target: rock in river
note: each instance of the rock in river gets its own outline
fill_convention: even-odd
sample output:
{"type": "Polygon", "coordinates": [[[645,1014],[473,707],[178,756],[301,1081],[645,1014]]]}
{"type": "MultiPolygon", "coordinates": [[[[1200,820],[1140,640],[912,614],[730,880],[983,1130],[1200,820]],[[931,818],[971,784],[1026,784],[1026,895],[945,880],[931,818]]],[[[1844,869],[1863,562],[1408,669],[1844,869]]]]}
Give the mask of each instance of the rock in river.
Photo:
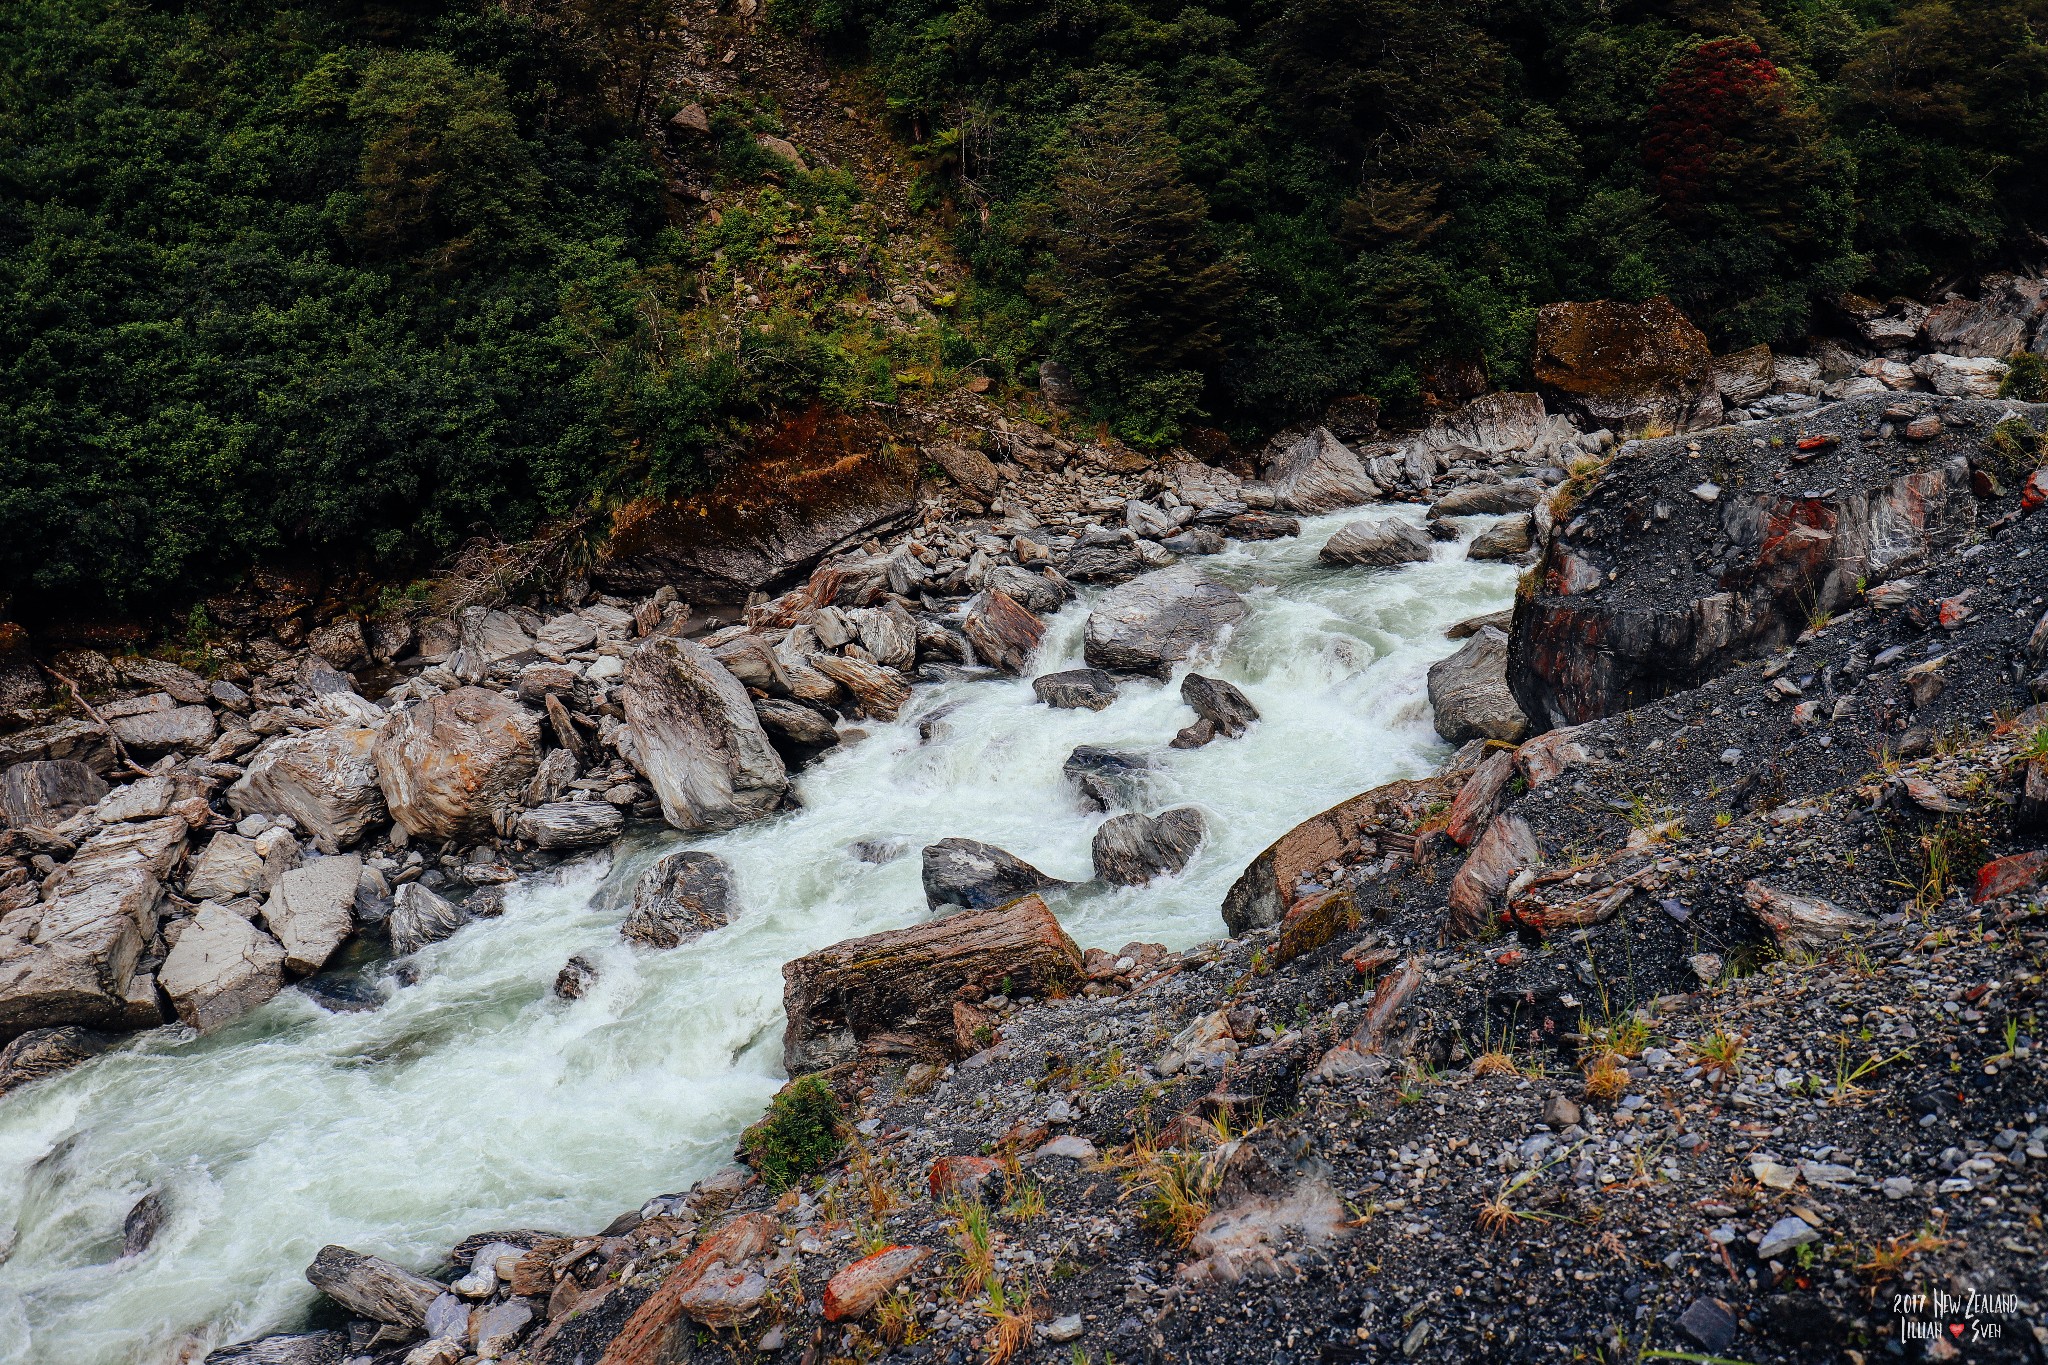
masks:
{"type": "Polygon", "coordinates": [[[1320,425],[1277,445],[1266,468],[1266,480],[1277,508],[1298,513],[1318,514],[1375,501],[1382,494],[1355,452],[1320,425]]]}
{"type": "Polygon", "coordinates": [[[1040,619],[1000,589],[990,588],[977,595],[961,623],[962,632],[974,647],[978,660],[1011,675],[1021,674],[1044,634],[1045,626],[1040,619]]]}
{"type": "Polygon", "coordinates": [[[1131,813],[1114,816],[1097,829],[1091,847],[1096,878],[1115,885],[1137,886],[1163,875],[1179,872],[1185,867],[1203,838],[1205,823],[1200,812],[1191,806],[1168,810],[1157,818],[1131,813]]]}
{"type": "Polygon", "coordinates": [[[648,948],[671,949],[730,922],[738,905],[731,866],[717,855],[698,851],[681,851],[664,856],[642,876],[635,889],[632,909],[620,928],[621,935],[648,948]]]}
{"type": "Polygon", "coordinates": [[[1427,562],[1434,552],[1431,539],[1425,530],[1405,520],[1390,517],[1384,519],[1349,523],[1334,534],[1321,550],[1320,558],[1328,564],[1388,567],[1413,562],[1427,562]]]}
{"type": "Polygon", "coordinates": [[[416,882],[409,882],[399,887],[393,897],[393,906],[388,922],[393,953],[402,956],[450,936],[470,920],[470,915],[463,909],[416,882]]]}
{"type": "Polygon", "coordinates": [[[284,874],[263,909],[264,920],[285,951],[285,968],[297,976],[317,971],[354,930],[354,900],[364,864],[358,855],[323,857],[284,874]]]}
{"type": "Polygon", "coordinates": [[[1458,652],[1429,668],[1427,685],[1438,734],[1455,745],[1478,738],[1515,742],[1528,732],[1529,723],[1507,685],[1507,635],[1489,626],[1470,637],[1458,652]]]}
{"type": "Polygon", "coordinates": [[[278,942],[244,918],[211,902],[204,902],[186,926],[159,971],[158,982],[183,1022],[201,1032],[211,1031],[275,996],[282,988],[286,952],[278,942]]]}
{"type": "Polygon", "coordinates": [[[1115,702],[1117,694],[1116,681],[1111,674],[1095,668],[1080,668],[1041,676],[1033,681],[1034,694],[1040,702],[1056,709],[1086,709],[1099,712],[1115,702]]]}
{"type": "Polygon", "coordinates": [[[1174,663],[1186,660],[1195,650],[1213,644],[1227,626],[1243,618],[1246,609],[1237,592],[1211,580],[1198,569],[1182,565],[1150,573],[1106,592],[1086,620],[1084,652],[1089,665],[1114,672],[1137,672],[1164,676],[1174,663]]]}
{"type": "Polygon", "coordinates": [[[787,785],[787,770],[770,742],[744,686],[701,645],[670,635],[649,638],[630,656],[622,689],[625,712],[642,768],[659,797],[665,819],[674,828],[690,831],[722,830],[765,816],[777,809],[787,785]]]}
{"type": "Polygon", "coordinates": [[[1038,890],[1065,884],[998,847],[965,838],[948,838],[923,849],[922,881],[929,905],[935,909],[950,904],[977,910],[999,905],[1038,890]]]}
{"type": "Polygon", "coordinates": [[[1257,709],[1239,689],[1227,681],[1190,672],[1182,679],[1181,696],[1200,718],[1211,723],[1217,732],[1233,738],[1243,734],[1247,728],[1261,718],[1257,709]]]}
{"type": "Polygon", "coordinates": [[[374,745],[375,768],[393,819],[413,835],[442,840],[493,835],[497,811],[517,807],[540,762],[538,715],[495,692],[475,687],[463,687],[406,707],[388,721],[374,745]]]}

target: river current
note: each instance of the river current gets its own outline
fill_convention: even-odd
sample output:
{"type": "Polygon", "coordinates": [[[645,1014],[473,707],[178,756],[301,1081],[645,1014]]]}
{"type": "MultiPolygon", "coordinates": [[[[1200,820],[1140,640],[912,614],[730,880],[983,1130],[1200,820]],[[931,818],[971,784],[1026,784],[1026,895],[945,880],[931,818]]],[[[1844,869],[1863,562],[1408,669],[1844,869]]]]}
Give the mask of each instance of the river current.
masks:
{"type": "MultiPolygon", "coordinates": [[[[1062,775],[1062,760],[1080,743],[1146,751],[1157,759],[1147,809],[1197,805],[1210,832],[1185,874],[1136,889],[1082,888],[1051,899],[1066,929],[1085,948],[1157,940],[1177,949],[1222,936],[1221,897],[1248,860],[1299,820],[1382,781],[1426,773],[1448,752],[1431,727],[1423,675],[1454,648],[1445,626],[1510,603],[1514,569],[1466,559],[1466,540],[1439,544],[1432,562],[1378,570],[1322,566],[1316,552],[1338,527],[1361,516],[1420,516],[1404,508],[1308,519],[1299,538],[1242,545],[1198,563],[1245,594],[1249,613],[1200,669],[1238,684],[1264,716],[1246,736],[1183,752],[1165,746],[1193,717],[1171,682],[1131,681],[1107,711],[1053,710],[1035,702],[1028,678],[920,685],[902,715],[798,774],[802,809],[712,838],[644,834],[516,888],[502,918],[479,922],[416,956],[417,984],[400,986],[384,963],[364,968],[377,1009],[333,1014],[294,989],[204,1039],[174,1027],[139,1036],[72,1073],[0,1100],[0,1358],[7,1365],[146,1365],[199,1360],[211,1346],[298,1325],[315,1298],[301,1270],[330,1241],[428,1270],[461,1236],[496,1227],[588,1231],[729,1161],[736,1136],[780,1086],[781,963],[826,944],[924,919],[917,848],[951,835],[993,842],[1060,878],[1090,877],[1089,837],[1106,816],[1086,807],[1062,775]],[[633,881],[656,856],[682,846],[716,851],[735,866],[742,909],[731,926],[668,953],[633,949],[616,934],[633,881]],[[149,1192],[163,1200],[166,1221],[146,1252],[121,1257],[123,1216],[149,1192]],[[601,974],[584,999],[562,1002],[550,990],[566,958],[581,953],[601,974]],[[857,861],[849,844],[901,840],[904,855],[880,866],[857,861]]],[[[1052,619],[1035,672],[1078,667],[1091,590],[1052,619]]]]}

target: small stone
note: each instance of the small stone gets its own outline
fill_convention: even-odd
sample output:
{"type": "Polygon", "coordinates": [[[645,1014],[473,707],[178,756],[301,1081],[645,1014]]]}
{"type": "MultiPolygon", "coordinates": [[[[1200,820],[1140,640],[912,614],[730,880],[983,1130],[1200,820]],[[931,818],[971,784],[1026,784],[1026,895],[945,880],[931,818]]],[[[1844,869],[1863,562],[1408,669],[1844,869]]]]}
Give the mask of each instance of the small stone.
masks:
{"type": "Polygon", "coordinates": [[[1800,1217],[1789,1215],[1774,1223],[1758,1245],[1758,1259],[1768,1261],[1819,1239],[1819,1232],[1800,1217]]]}
{"type": "Polygon", "coordinates": [[[1693,1302],[1678,1319],[1678,1326],[1709,1353],[1719,1354],[1733,1343],[1737,1330],[1737,1323],[1731,1307],[1718,1299],[1702,1298],[1693,1302]]]}
{"type": "Polygon", "coordinates": [[[1553,1094],[1544,1103],[1540,1120],[1554,1130],[1560,1131],[1579,1123],[1582,1117],[1581,1107],[1563,1094],[1553,1094]]]}
{"type": "Polygon", "coordinates": [[[1702,502],[1711,504],[1717,501],[1722,491],[1719,486],[1710,482],[1704,482],[1689,490],[1693,496],[1702,502]]]}
{"type": "Polygon", "coordinates": [[[1910,1178],[1894,1176],[1887,1179],[1881,1184],[1881,1191],[1888,1200],[1898,1201],[1908,1198],[1915,1192],[1916,1186],[1910,1178]]]}
{"type": "Polygon", "coordinates": [[[1040,1334],[1043,1339],[1054,1344],[1063,1344],[1079,1339],[1083,1330],[1083,1320],[1079,1314],[1069,1314],[1056,1319],[1040,1328],[1040,1334]]]}

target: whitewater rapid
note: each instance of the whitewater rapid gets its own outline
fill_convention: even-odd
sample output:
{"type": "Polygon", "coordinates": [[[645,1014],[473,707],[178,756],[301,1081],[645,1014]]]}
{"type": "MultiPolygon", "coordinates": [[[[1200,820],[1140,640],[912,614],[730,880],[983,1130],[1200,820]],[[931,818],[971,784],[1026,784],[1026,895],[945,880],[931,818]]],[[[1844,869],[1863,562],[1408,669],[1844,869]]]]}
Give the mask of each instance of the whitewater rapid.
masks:
{"type": "MultiPolygon", "coordinates": [[[[1424,686],[1426,666],[1454,650],[1444,627],[1511,601],[1514,570],[1466,559],[1466,540],[1438,544],[1433,561],[1384,571],[1321,566],[1316,551],[1340,525],[1362,518],[1420,516],[1404,508],[1308,519],[1299,538],[1238,546],[1198,563],[1245,594],[1249,613],[1201,670],[1237,683],[1264,716],[1245,737],[1186,752],[1165,745],[1193,717],[1170,682],[1130,681],[1107,711],[1053,710],[1035,702],[1028,678],[921,685],[900,718],[804,770],[795,781],[803,809],[712,838],[643,835],[514,890],[503,918],[480,922],[417,956],[418,984],[398,987],[382,963],[365,969],[379,1009],[331,1014],[294,989],[210,1037],[160,1028],[71,1073],[0,1101],[0,1363],[146,1365],[201,1358],[210,1346],[299,1325],[315,1299],[301,1270],[330,1241],[430,1270],[461,1236],[494,1227],[586,1231],[718,1167],[780,1084],[781,963],[826,944],[924,919],[917,848],[950,835],[994,842],[1060,878],[1088,879],[1090,835],[1106,816],[1085,807],[1062,776],[1062,760],[1080,743],[1146,751],[1156,758],[1149,810],[1192,803],[1206,814],[1209,836],[1184,875],[1135,889],[1080,889],[1053,902],[1068,931],[1084,948],[1156,940],[1177,948],[1222,936],[1220,898],[1248,860],[1299,820],[1379,782],[1426,773],[1447,751],[1431,727],[1424,686]],[[742,909],[733,925],[668,953],[629,948],[615,932],[633,880],[657,855],[682,846],[716,851],[735,866],[742,909]],[[152,1247],[120,1259],[123,1216],[153,1190],[168,1212],[152,1247]],[[601,974],[583,1000],[558,1001],[550,988],[567,957],[581,953],[601,974]],[[901,839],[906,855],[878,867],[855,860],[847,846],[861,839],[901,839]]],[[[1090,591],[1052,620],[1035,672],[1078,667],[1090,591]]]]}

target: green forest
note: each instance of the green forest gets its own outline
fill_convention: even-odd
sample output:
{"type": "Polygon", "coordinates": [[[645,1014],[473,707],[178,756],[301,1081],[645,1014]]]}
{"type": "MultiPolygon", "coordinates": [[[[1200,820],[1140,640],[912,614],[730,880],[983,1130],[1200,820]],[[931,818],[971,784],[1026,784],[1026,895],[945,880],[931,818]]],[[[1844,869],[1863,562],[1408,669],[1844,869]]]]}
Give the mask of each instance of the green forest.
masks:
{"type": "MultiPolygon", "coordinates": [[[[768,199],[716,227],[664,189],[665,14],[653,0],[295,0],[14,0],[0,20],[0,602],[174,604],[264,558],[299,553],[417,567],[481,530],[516,538],[551,517],[702,484],[751,419],[790,403],[856,401],[889,381],[889,360],[827,307],[789,311],[721,346],[685,344],[705,270],[795,222],[839,243],[870,230],[851,179],[827,170],[787,175],[757,153],[750,129],[775,127],[771,100],[712,110],[721,184],[777,182],[768,199]]],[[[1536,310],[1551,300],[1670,295],[1724,348],[1799,338],[1841,292],[1927,292],[2038,256],[2048,215],[2048,0],[943,0],[770,0],[769,21],[869,83],[919,170],[910,200],[973,269],[939,346],[952,361],[979,355],[1019,381],[1046,355],[1068,364],[1098,418],[1127,440],[1158,445],[1203,422],[1248,439],[1345,393],[1371,393],[1398,412],[1454,371],[1508,386],[1525,378],[1536,310]]]]}

